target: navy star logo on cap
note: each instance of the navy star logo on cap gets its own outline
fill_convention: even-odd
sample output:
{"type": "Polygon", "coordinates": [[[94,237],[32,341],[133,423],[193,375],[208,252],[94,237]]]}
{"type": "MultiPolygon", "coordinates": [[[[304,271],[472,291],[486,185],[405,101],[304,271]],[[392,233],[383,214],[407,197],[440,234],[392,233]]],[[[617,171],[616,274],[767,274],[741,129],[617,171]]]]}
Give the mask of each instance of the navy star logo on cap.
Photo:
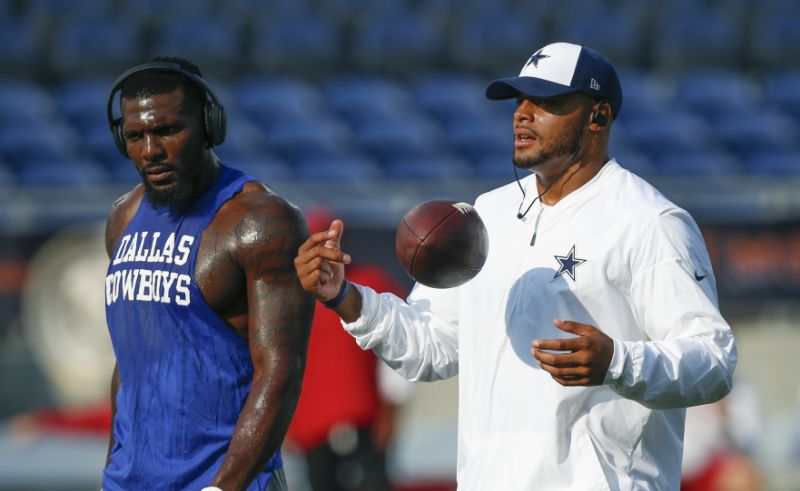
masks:
{"type": "Polygon", "coordinates": [[[559,269],[554,276],[553,280],[565,274],[569,275],[574,282],[576,278],[575,273],[575,268],[588,260],[584,259],[580,259],[575,256],[575,245],[573,245],[567,256],[554,256],[560,265],[559,269]]]}
{"type": "Polygon", "coordinates": [[[526,67],[531,64],[538,68],[538,63],[541,59],[545,58],[549,58],[549,55],[542,54],[542,49],[540,49],[532,55],[531,56],[528,60],[525,65],[526,67]]]}

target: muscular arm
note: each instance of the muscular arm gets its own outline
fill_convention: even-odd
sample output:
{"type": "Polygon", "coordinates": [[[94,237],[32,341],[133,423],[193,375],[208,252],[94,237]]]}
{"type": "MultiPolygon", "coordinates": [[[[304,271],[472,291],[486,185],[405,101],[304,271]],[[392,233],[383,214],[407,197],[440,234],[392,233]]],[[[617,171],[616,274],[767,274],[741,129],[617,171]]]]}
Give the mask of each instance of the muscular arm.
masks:
{"type": "Polygon", "coordinates": [[[238,240],[234,256],[246,275],[247,290],[249,346],[254,369],[251,391],[240,414],[224,461],[212,484],[226,491],[245,489],[281,445],[299,397],[314,306],[314,299],[302,290],[293,266],[294,252],[306,237],[305,223],[299,211],[273,195],[261,196],[248,209],[234,231],[238,240]]]}

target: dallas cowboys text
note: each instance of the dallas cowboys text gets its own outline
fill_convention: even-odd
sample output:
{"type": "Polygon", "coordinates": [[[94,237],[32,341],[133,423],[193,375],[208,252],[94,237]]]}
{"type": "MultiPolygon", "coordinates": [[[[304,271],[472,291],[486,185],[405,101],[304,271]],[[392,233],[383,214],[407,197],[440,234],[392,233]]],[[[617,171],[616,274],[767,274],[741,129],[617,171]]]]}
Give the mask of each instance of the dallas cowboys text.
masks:
{"type": "MultiPolygon", "coordinates": [[[[106,304],[111,305],[119,300],[169,303],[173,302],[182,306],[189,305],[191,300],[189,286],[191,279],[189,274],[159,269],[130,267],[117,270],[106,276],[106,304]]],[[[185,266],[196,238],[190,235],[183,235],[178,239],[173,232],[163,240],[160,232],[143,231],[123,236],[112,263],[113,266],[126,263],[150,263],[173,264],[177,266],[185,266]]]]}

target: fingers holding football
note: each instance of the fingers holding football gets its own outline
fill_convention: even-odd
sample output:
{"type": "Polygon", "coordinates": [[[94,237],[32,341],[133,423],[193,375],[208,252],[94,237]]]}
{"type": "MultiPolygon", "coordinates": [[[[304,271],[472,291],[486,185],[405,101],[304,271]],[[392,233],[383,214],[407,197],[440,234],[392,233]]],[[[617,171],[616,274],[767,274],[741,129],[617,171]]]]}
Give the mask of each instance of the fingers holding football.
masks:
{"type": "Polygon", "coordinates": [[[579,335],[578,337],[565,339],[543,339],[533,341],[531,352],[539,363],[541,368],[549,373],[559,383],[566,386],[598,385],[602,384],[611,361],[614,349],[614,341],[594,326],[573,322],[555,320],[554,325],[559,329],[579,335]]]}

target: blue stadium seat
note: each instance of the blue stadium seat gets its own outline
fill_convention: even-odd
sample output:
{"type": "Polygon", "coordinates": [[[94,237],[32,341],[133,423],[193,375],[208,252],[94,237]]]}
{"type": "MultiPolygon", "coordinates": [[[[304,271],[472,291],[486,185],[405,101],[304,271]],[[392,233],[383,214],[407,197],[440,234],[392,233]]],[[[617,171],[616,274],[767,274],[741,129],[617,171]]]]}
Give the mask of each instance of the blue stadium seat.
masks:
{"type": "MultiPolygon", "coordinates": [[[[159,0],[120,0],[122,4],[120,8],[120,16],[134,23],[160,27],[170,24],[175,25],[182,23],[192,23],[215,17],[215,0],[171,0],[167,2],[159,0]]],[[[230,0],[222,3],[228,3],[236,0],[230,0]]]]}
{"type": "Polygon", "coordinates": [[[263,128],[268,129],[273,126],[291,122],[310,122],[322,116],[329,116],[320,93],[315,87],[302,79],[291,77],[268,77],[248,77],[240,80],[233,85],[239,106],[255,121],[263,128]]]}
{"type": "Polygon", "coordinates": [[[296,15],[285,18],[279,17],[257,24],[254,28],[248,55],[248,65],[253,69],[259,71],[287,71],[308,76],[318,75],[334,68],[343,49],[338,28],[325,18],[306,13],[303,15],[296,15]]]}
{"type": "Polygon", "coordinates": [[[740,158],[747,158],[749,154],[776,151],[782,151],[800,148],[800,129],[788,118],[779,113],[754,111],[743,113],[739,116],[725,119],[712,126],[714,134],[726,147],[740,158]]]}
{"type": "Polygon", "coordinates": [[[352,138],[347,128],[338,122],[329,120],[315,120],[306,122],[288,122],[274,126],[267,134],[266,138],[269,149],[288,162],[293,163],[308,158],[338,154],[349,151],[351,147],[352,138]]]}
{"type": "Polygon", "coordinates": [[[48,188],[55,187],[88,188],[107,184],[110,180],[109,175],[98,165],[90,161],[50,160],[46,161],[32,161],[17,170],[17,178],[20,186],[31,188],[48,188]]]}
{"type": "MultiPolygon", "coordinates": [[[[60,110],[67,118],[73,124],[82,132],[98,126],[108,127],[108,122],[106,114],[107,100],[113,80],[104,78],[99,79],[95,78],[81,79],[71,79],[60,85],[55,92],[60,110]]],[[[115,110],[115,114],[119,116],[118,106],[115,110]]]]}
{"type": "Polygon", "coordinates": [[[678,103],[699,113],[709,121],[713,123],[735,116],[739,116],[744,113],[759,111],[760,94],[754,82],[730,70],[702,70],[686,72],[679,77],[676,85],[675,98],[678,103]]]}
{"type": "Polygon", "coordinates": [[[472,178],[476,175],[474,169],[463,160],[445,154],[431,154],[423,156],[405,156],[393,159],[383,164],[389,179],[443,181],[472,178]]]}
{"type": "Polygon", "coordinates": [[[228,130],[225,142],[219,146],[215,148],[215,152],[221,157],[242,157],[266,155],[269,151],[264,131],[256,124],[252,122],[239,111],[232,111],[228,113],[228,130]]]}
{"type": "Polygon", "coordinates": [[[627,169],[636,174],[643,177],[648,177],[656,173],[656,166],[652,160],[642,153],[635,150],[632,146],[624,144],[613,144],[610,148],[610,154],[623,168],[627,169]]]}
{"type": "Polygon", "coordinates": [[[66,22],[54,33],[49,52],[49,62],[55,71],[62,76],[116,75],[132,65],[141,61],[142,36],[136,27],[119,19],[85,20],[77,18],[66,22]]]}
{"type": "Polygon", "coordinates": [[[657,67],[664,70],[686,70],[704,67],[740,67],[746,60],[744,30],[728,15],[722,10],[714,11],[696,8],[692,11],[675,12],[675,15],[667,15],[657,18],[660,25],[656,28],[654,53],[657,67]]]}
{"type": "Polygon", "coordinates": [[[132,187],[140,183],[142,179],[140,175],[136,170],[134,163],[130,160],[123,157],[121,154],[118,153],[114,156],[112,156],[108,159],[100,162],[108,174],[111,182],[115,184],[128,186],[132,187]]]}
{"type": "Polygon", "coordinates": [[[323,86],[323,96],[325,100],[336,112],[340,116],[356,129],[389,120],[406,120],[419,116],[416,112],[412,100],[405,87],[390,79],[377,76],[354,74],[332,76],[326,80],[323,86]]]}
{"type": "Polygon", "coordinates": [[[123,157],[116,146],[109,128],[107,124],[105,125],[98,125],[85,128],[81,135],[84,148],[92,159],[103,164],[108,163],[112,163],[123,157]]]}
{"type": "Polygon", "coordinates": [[[752,174],[772,176],[800,176],[800,151],[796,150],[766,150],[748,155],[744,161],[744,168],[745,172],[752,174]]]}
{"type": "Polygon", "coordinates": [[[792,5],[778,10],[772,10],[760,16],[754,25],[748,54],[753,61],[762,67],[770,69],[778,69],[797,64],[800,59],[800,6],[796,2],[792,5]]]}
{"type": "Polygon", "coordinates": [[[605,10],[601,13],[587,15],[584,11],[577,19],[572,14],[565,19],[562,25],[556,27],[554,38],[560,40],[588,46],[597,51],[610,60],[617,69],[626,66],[637,66],[641,61],[645,53],[642,49],[645,40],[644,23],[640,17],[620,11],[605,10]]]}
{"type": "Polygon", "coordinates": [[[110,15],[113,11],[113,2],[99,2],[96,0],[27,0],[27,10],[33,14],[45,14],[49,16],[54,20],[62,19],[65,17],[75,17],[101,19],[110,15]]]}
{"type": "Polygon", "coordinates": [[[766,72],[763,76],[763,81],[762,85],[765,98],[767,102],[773,109],[778,110],[791,117],[800,125],[800,82],[800,68],[788,69],[784,69],[766,72]]]}
{"type": "Polygon", "coordinates": [[[522,67],[527,57],[544,44],[545,34],[544,27],[539,24],[537,18],[528,18],[517,13],[502,11],[492,15],[485,15],[467,18],[455,28],[449,48],[449,56],[457,66],[472,71],[478,70],[494,74],[497,78],[517,74],[522,67]]]}
{"type": "MultiPolygon", "coordinates": [[[[327,0],[323,2],[318,2],[308,9],[314,8],[326,18],[330,19],[340,25],[349,25],[358,19],[381,17],[397,13],[407,13],[408,9],[408,2],[405,0],[383,0],[379,1],[369,0],[327,0]]],[[[291,2],[294,0],[285,0],[291,2]]]]}
{"type": "MultiPolygon", "coordinates": [[[[310,0],[271,0],[267,2],[260,0],[227,0],[216,3],[216,14],[223,18],[239,22],[251,23],[256,25],[262,23],[265,18],[282,18],[306,15],[313,15],[316,9],[320,9],[332,2],[326,1],[321,6],[310,0]]],[[[152,0],[157,2],[160,0],[152,0]]],[[[188,0],[190,4],[192,0],[188,0]]]]}
{"type": "Polygon", "coordinates": [[[671,113],[662,114],[657,117],[646,117],[639,119],[626,120],[625,124],[628,140],[635,150],[641,152],[650,159],[654,160],[664,153],[677,151],[686,152],[715,149],[717,144],[707,125],[697,117],[674,109],[671,113]]]}
{"type": "MultiPolygon", "coordinates": [[[[662,79],[648,72],[634,70],[622,69],[618,73],[623,93],[623,104],[618,119],[625,122],[651,117],[658,117],[674,110],[671,87],[662,79]]],[[[614,133],[619,133],[615,129],[614,133]]]]}
{"type": "MultiPolygon", "coordinates": [[[[505,182],[510,182],[515,178],[513,166],[513,147],[509,146],[506,150],[498,151],[495,153],[485,153],[474,159],[470,162],[473,167],[476,177],[482,178],[495,179],[505,182]]],[[[517,169],[517,175],[521,179],[529,175],[529,171],[517,169]]]]}
{"type": "Polygon", "coordinates": [[[12,170],[5,165],[4,163],[0,162],[0,189],[6,189],[14,187],[17,185],[16,179],[12,170]]]}
{"type": "Polygon", "coordinates": [[[382,16],[365,18],[355,30],[351,60],[360,68],[370,70],[380,70],[395,74],[406,74],[410,71],[433,67],[439,61],[443,46],[443,29],[430,19],[408,13],[392,13],[382,16]]]}
{"type": "Polygon", "coordinates": [[[71,129],[56,125],[42,125],[34,130],[22,127],[8,127],[0,130],[0,156],[10,165],[17,169],[22,168],[35,161],[57,161],[73,154],[78,137],[71,129]]]}
{"type": "Polygon", "coordinates": [[[224,161],[225,164],[239,170],[261,182],[267,184],[278,181],[284,181],[293,179],[292,171],[287,163],[279,159],[268,156],[253,156],[246,158],[228,159],[224,161]]]}
{"type": "Polygon", "coordinates": [[[0,72],[6,74],[13,74],[17,76],[35,76],[42,70],[41,59],[45,45],[44,40],[45,30],[40,28],[36,23],[28,19],[21,19],[5,18],[0,20],[0,72]]]}
{"type": "Polygon", "coordinates": [[[739,162],[726,153],[712,150],[699,150],[695,151],[668,151],[654,158],[656,165],[656,173],[665,176],[675,176],[679,177],[698,176],[720,177],[736,175],[741,171],[739,162]]]}
{"type": "Polygon", "coordinates": [[[425,157],[439,153],[444,145],[436,127],[428,122],[412,120],[396,120],[384,122],[377,121],[357,132],[355,136],[360,146],[379,162],[384,163],[398,159],[411,159],[425,157]]]}
{"type": "Polygon", "coordinates": [[[464,119],[477,119],[491,117],[497,110],[497,105],[485,97],[487,82],[472,75],[461,73],[431,73],[416,77],[412,85],[413,95],[417,105],[443,125],[448,126],[464,119]]]}
{"type": "Polygon", "coordinates": [[[54,100],[47,92],[34,83],[20,79],[0,80],[0,129],[8,127],[34,129],[52,122],[57,116],[57,108],[54,100]]]}
{"type": "Polygon", "coordinates": [[[486,156],[494,156],[500,154],[506,154],[513,155],[514,136],[512,123],[508,118],[467,118],[456,120],[449,126],[447,133],[447,139],[452,149],[464,158],[474,163],[484,160],[486,156]]]}
{"type": "Polygon", "coordinates": [[[241,67],[240,53],[244,50],[239,31],[235,25],[227,24],[218,19],[210,18],[202,18],[192,22],[170,23],[165,24],[155,35],[155,39],[150,50],[150,56],[176,56],[188,59],[198,66],[206,78],[212,77],[227,78],[241,67]]]}
{"type": "Polygon", "coordinates": [[[341,155],[332,155],[326,158],[317,158],[300,160],[293,166],[294,176],[297,180],[316,181],[346,181],[355,182],[379,179],[384,177],[384,173],[381,167],[374,161],[354,155],[343,154],[341,155]]]}

